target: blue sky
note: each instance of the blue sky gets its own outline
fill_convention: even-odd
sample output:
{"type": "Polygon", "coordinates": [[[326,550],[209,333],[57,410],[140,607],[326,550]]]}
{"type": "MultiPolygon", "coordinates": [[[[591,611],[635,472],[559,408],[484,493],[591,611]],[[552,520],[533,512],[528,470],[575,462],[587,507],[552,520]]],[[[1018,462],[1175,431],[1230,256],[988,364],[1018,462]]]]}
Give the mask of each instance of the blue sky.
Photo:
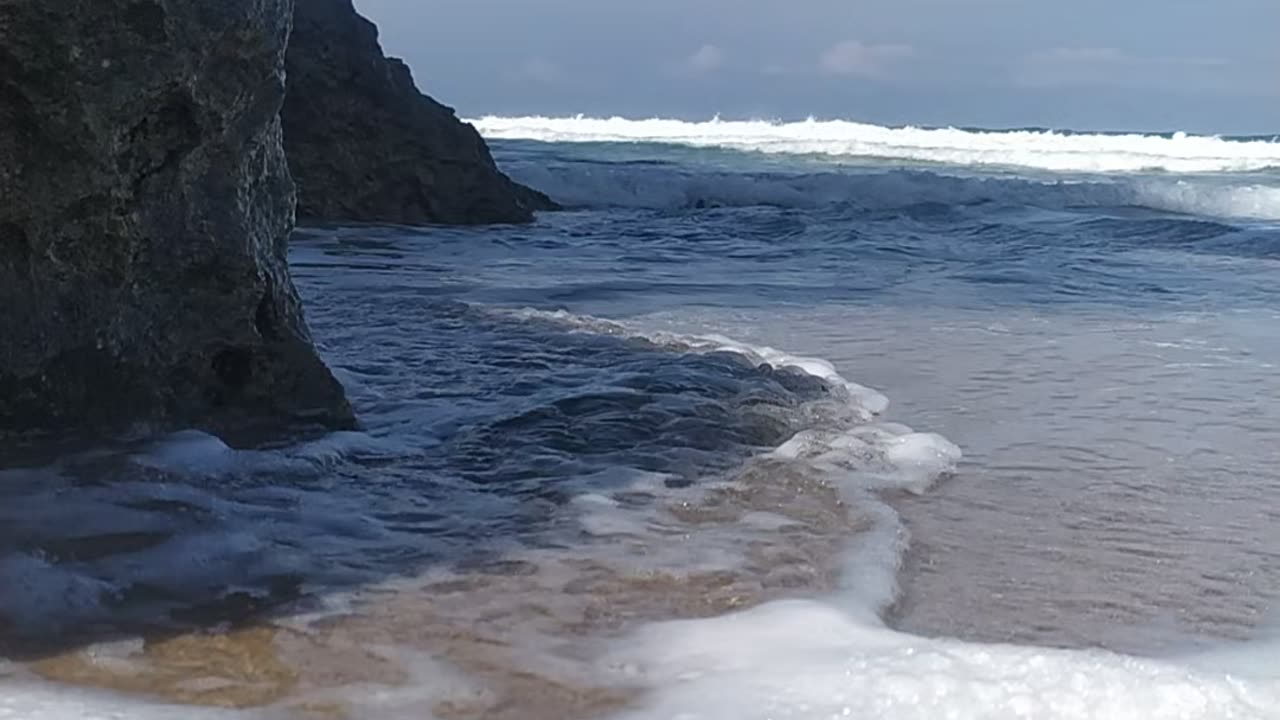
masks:
{"type": "Polygon", "coordinates": [[[1080,129],[1138,129],[1233,133],[1280,133],[1280,0],[703,0],[475,0],[431,3],[420,0],[356,0],[357,7],[380,25],[385,50],[410,62],[421,88],[466,115],[505,114],[669,116],[700,120],[711,116],[798,119],[810,115],[895,124],[1070,127],[1080,129]]]}

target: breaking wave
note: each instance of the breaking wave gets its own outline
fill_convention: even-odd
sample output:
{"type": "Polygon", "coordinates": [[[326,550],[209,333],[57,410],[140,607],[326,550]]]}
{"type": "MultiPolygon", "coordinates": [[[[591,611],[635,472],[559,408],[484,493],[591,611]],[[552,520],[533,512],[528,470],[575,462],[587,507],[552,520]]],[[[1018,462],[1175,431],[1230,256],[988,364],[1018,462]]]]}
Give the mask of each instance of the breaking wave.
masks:
{"type": "Polygon", "coordinates": [[[844,159],[875,159],[949,165],[1026,168],[1058,172],[1108,173],[1164,172],[1177,173],[1255,172],[1280,167],[1280,143],[1274,139],[1234,140],[1211,136],[1118,134],[1074,134],[1045,130],[981,131],[946,128],[887,127],[841,120],[778,123],[762,121],[722,121],[688,122],[679,120],[572,117],[484,117],[471,121],[490,139],[521,139],[554,142],[659,143],[794,155],[810,155],[844,159]]]}

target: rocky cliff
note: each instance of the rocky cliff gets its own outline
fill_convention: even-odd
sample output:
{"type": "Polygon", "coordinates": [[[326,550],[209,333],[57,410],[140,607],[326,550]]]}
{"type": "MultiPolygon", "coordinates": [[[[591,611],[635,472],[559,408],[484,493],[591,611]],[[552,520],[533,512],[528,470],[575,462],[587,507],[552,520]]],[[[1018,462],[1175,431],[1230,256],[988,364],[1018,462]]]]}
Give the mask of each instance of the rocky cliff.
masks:
{"type": "Polygon", "coordinates": [[[530,221],[533,211],[555,207],[544,195],[514,183],[497,169],[488,149],[474,128],[461,122],[453,111],[419,92],[405,63],[383,56],[376,27],[357,13],[350,0],[298,0],[293,35],[287,57],[288,91],[283,113],[286,150],[299,193],[298,215],[305,221],[468,224],[530,221]]]}
{"type": "Polygon", "coordinates": [[[278,112],[284,95],[284,53],[290,26],[292,0],[4,0],[0,2],[0,429],[58,428],[149,419],[217,428],[249,418],[312,419],[335,427],[353,420],[341,388],[314,352],[286,264],[286,241],[293,222],[293,190],[282,149],[278,112]]]}

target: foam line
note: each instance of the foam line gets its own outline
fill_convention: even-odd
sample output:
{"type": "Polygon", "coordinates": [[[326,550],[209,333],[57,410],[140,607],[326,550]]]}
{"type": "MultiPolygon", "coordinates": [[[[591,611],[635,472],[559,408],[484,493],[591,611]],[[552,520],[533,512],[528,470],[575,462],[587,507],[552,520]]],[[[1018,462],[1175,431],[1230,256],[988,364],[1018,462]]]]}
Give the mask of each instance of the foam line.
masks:
{"type": "Polygon", "coordinates": [[[470,121],[489,139],[527,139],[554,142],[593,142],[662,143],[786,154],[870,158],[946,164],[1019,167],[1072,172],[1134,172],[1157,171],[1180,173],[1251,172],[1280,166],[1280,142],[1258,140],[1242,141],[1180,133],[1171,136],[1128,134],[1068,134],[1052,131],[975,131],[952,128],[930,129],[911,127],[894,128],[842,120],[779,123],[760,121],[724,121],[688,122],[679,120],[572,117],[484,117],[470,121]]]}

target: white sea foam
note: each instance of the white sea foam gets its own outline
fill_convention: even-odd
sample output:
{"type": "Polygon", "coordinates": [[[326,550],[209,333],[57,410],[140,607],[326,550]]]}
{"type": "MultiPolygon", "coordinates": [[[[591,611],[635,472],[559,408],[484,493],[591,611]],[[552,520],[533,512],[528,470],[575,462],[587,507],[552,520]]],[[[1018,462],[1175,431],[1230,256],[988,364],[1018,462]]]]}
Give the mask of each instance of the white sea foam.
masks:
{"type": "MultiPolygon", "coordinates": [[[[826,720],[838,717],[865,720],[1000,720],[1020,718],[1048,720],[1273,720],[1280,717],[1280,647],[1273,641],[1223,652],[1167,659],[1141,658],[1100,651],[970,643],[948,638],[927,638],[891,630],[881,618],[897,596],[897,579],[909,536],[898,515],[879,495],[884,489],[921,493],[956,468],[961,451],[942,437],[891,423],[869,422],[802,432],[769,454],[828,481],[859,517],[862,530],[851,541],[839,590],[826,599],[776,601],[742,612],[712,618],[653,623],[617,640],[600,661],[614,681],[647,688],[642,703],[620,714],[617,720],[826,720]]],[[[531,316],[556,319],[593,331],[642,335],[658,342],[737,351],[806,370],[837,385],[844,382],[828,362],[807,360],[718,338],[669,335],[579,316],[524,311],[531,316]]],[[[583,497],[580,505],[600,532],[640,536],[653,529],[624,518],[619,504],[601,497],[583,497]]],[[[722,559],[734,563],[731,551],[722,559]]]]}
{"type": "Polygon", "coordinates": [[[773,452],[773,456],[804,461],[821,468],[825,474],[838,480],[856,471],[856,488],[872,490],[903,490],[917,494],[925,492],[940,478],[953,471],[962,454],[959,448],[941,436],[931,433],[916,433],[907,428],[877,424],[857,427],[840,432],[803,431],[773,452]],[[865,460],[873,452],[880,461],[878,466],[870,468],[865,460]]]}
{"type": "Polygon", "coordinates": [[[288,472],[314,474],[325,471],[344,459],[402,456],[413,452],[410,448],[360,432],[335,432],[318,439],[279,450],[235,450],[213,435],[195,430],[174,432],[153,442],[131,457],[134,463],[144,467],[191,476],[219,476],[238,473],[259,472],[288,472]]]}
{"type": "Polygon", "coordinates": [[[1249,677],[1172,661],[1148,660],[1095,651],[1075,651],[1007,645],[984,645],[906,635],[846,613],[831,604],[812,601],[781,601],[721,618],[655,624],[629,637],[608,660],[617,674],[657,688],[643,708],[621,715],[628,720],[675,718],[686,720],[719,720],[856,718],[860,720],[998,720],[1020,718],[1043,720],[1271,720],[1280,716],[1280,676],[1274,660],[1276,648],[1257,648],[1258,675],[1249,677]]]}
{"type": "Polygon", "coordinates": [[[831,363],[820,358],[796,356],[771,347],[745,344],[716,334],[699,335],[664,332],[604,319],[570,313],[566,311],[549,311],[523,308],[506,313],[520,318],[548,320],[589,332],[636,337],[661,345],[697,352],[732,352],[759,363],[765,363],[778,368],[792,368],[824,380],[833,386],[844,390],[849,394],[850,408],[866,419],[884,412],[889,404],[889,399],[880,392],[848,380],[840,375],[831,363]]]}
{"type": "Polygon", "coordinates": [[[847,391],[858,407],[870,415],[882,414],[888,407],[890,401],[884,394],[846,379],[839,374],[831,363],[823,359],[797,356],[766,346],[744,344],[719,335],[698,336],[670,336],[677,341],[686,342],[703,350],[735,352],[776,367],[793,368],[822,379],[847,391]]]}
{"type": "MultiPolygon", "coordinates": [[[[778,368],[792,368],[826,381],[831,387],[845,391],[835,402],[844,412],[818,412],[825,419],[811,429],[803,430],[763,457],[785,463],[793,473],[826,483],[857,516],[862,530],[852,541],[853,547],[844,564],[844,597],[858,599],[858,606],[871,618],[892,603],[898,592],[897,577],[909,536],[898,515],[880,496],[888,490],[921,494],[955,471],[963,453],[957,446],[936,433],[918,433],[905,425],[878,420],[890,403],[882,393],[847,380],[827,360],[793,355],[767,346],[746,344],[718,335],[681,334],[565,312],[522,309],[513,312],[519,317],[553,321],[588,332],[637,337],[677,350],[701,352],[732,352],[778,368]]],[[[641,537],[686,529],[671,526],[667,517],[640,514],[603,495],[581,495],[576,502],[585,529],[592,535],[641,537]]],[[[682,571],[704,570],[719,562],[727,569],[743,564],[742,520],[738,528],[718,533],[700,529],[694,553],[688,545],[680,545],[678,560],[661,554],[651,558],[657,565],[677,563],[682,571]],[[715,556],[709,566],[706,556],[715,556]]],[[[683,491],[663,490],[660,476],[647,474],[625,490],[651,492],[693,507],[721,485],[705,482],[683,491]]],[[[734,479],[722,481],[732,488],[734,479]]]]}
{"type": "Polygon", "coordinates": [[[893,128],[842,120],[781,123],[758,121],[727,121],[687,122],[678,120],[572,117],[488,117],[472,120],[482,134],[494,139],[528,139],[555,142],[603,142],[662,143],[776,153],[985,166],[1023,167],[1054,171],[1106,173],[1160,171],[1180,173],[1250,172],[1280,166],[1280,142],[1227,140],[1223,138],[1177,134],[1169,137],[1148,135],[1065,134],[1051,131],[974,131],[955,129],[893,128]]]}
{"type": "Polygon", "coordinates": [[[1173,182],[1149,181],[1134,185],[1134,204],[1164,210],[1217,217],[1268,220],[1280,220],[1280,187],[1253,184],[1231,185],[1217,185],[1184,180],[1173,182]]]}
{"type": "MultiPolygon", "coordinates": [[[[898,595],[897,579],[909,538],[899,516],[878,494],[886,489],[922,493],[957,467],[961,450],[944,438],[892,423],[872,422],[830,431],[803,431],[769,455],[803,466],[835,487],[865,528],[852,539],[838,592],[822,600],[779,600],[742,612],[712,618],[652,623],[617,641],[601,660],[615,681],[639,685],[650,690],[640,705],[618,715],[617,720],[826,720],[838,717],[865,720],[999,720],[1018,718],[1048,720],[1273,720],[1280,717],[1280,646],[1273,641],[1219,652],[1159,660],[1097,651],[970,643],[946,638],[927,638],[891,630],[881,617],[898,595]]],[[[842,381],[828,363],[792,363],[832,382],[842,381]]],[[[773,351],[734,344],[742,351],[777,359],[773,351]]]]}
{"type": "MultiPolygon", "coordinates": [[[[961,449],[935,433],[918,433],[900,423],[870,422],[889,407],[889,399],[882,393],[844,378],[827,359],[798,356],[767,346],[742,343],[717,334],[699,335],[667,332],[563,311],[544,311],[526,308],[510,312],[519,317],[554,321],[589,332],[633,336],[675,349],[699,352],[731,352],[777,368],[791,368],[821,379],[845,393],[843,403],[860,422],[800,431],[768,456],[803,464],[826,479],[852,503],[866,504],[876,502],[866,492],[899,489],[920,495],[941,478],[954,471],[962,456],[961,449]]],[[[594,495],[583,501],[597,506],[606,500],[594,495]]]]}
{"type": "Polygon", "coordinates": [[[0,720],[168,720],[174,718],[194,720],[246,720],[266,717],[257,713],[237,712],[182,706],[175,706],[118,697],[113,695],[48,684],[27,679],[10,681],[0,678],[0,720]]]}
{"type": "MultiPolygon", "coordinates": [[[[679,349],[736,352],[765,363],[802,370],[848,390],[848,400],[862,421],[802,432],[769,455],[822,476],[865,521],[850,550],[841,589],[826,600],[787,600],[716,618],[658,623],[643,627],[616,643],[603,659],[611,678],[649,689],[639,705],[623,713],[619,720],[717,720],[858,718],[864,720],[1000,720],[1016,718],[1043,720],[1268,720],[1280,718],[1280,648],[1268,644],[1224,655],[1158,661],[1100,652],[982,644],[914,636],[886,628],[880,616],[896,595],[896,579],[908,536],[898,517],[878,496],[880,490],[922,492],[956,468],[961,451],[942,437],[873,419],[888,403],[882,395],[843,379],[831,363],[715,337],[677,335],[575,315],[524,310],[521,316],[562,322],[586,331],[631,335],[679,349]]],[[[77,691],[55,692],[43,684],[5,681],[0,668],[0,718],[117,720],[127,717],[228,717],[219,711],[187,711],[77,691]]],[[[373,685],[347,688],[331,694],[372,716],[409,718],[438,699],[475,696],[483,691],[429,657],[404,665],[422,668],[401,691],[373,685]]],[[[575,502],[588,532],[612,543],[684,530],[655,515],[638,515],[606,495],[582,495],[575,502]]],[[[692,543],[673,545],[688,570],[710,572],[741,565],[741,535],[732,527],[692,543]]],[[[231,451],[208,437],[178,436],[143,455],[162,467],[221,467],[231,451]]],[[[763,534],[793,522],[780,515],[755,511],[741,521],[763,534]]],[[[663,476],[638,472],[627,490],[663,493],[663,476]]],[[[641,566],[670,559],[646,545],[633,561],[641,566]]]]}

